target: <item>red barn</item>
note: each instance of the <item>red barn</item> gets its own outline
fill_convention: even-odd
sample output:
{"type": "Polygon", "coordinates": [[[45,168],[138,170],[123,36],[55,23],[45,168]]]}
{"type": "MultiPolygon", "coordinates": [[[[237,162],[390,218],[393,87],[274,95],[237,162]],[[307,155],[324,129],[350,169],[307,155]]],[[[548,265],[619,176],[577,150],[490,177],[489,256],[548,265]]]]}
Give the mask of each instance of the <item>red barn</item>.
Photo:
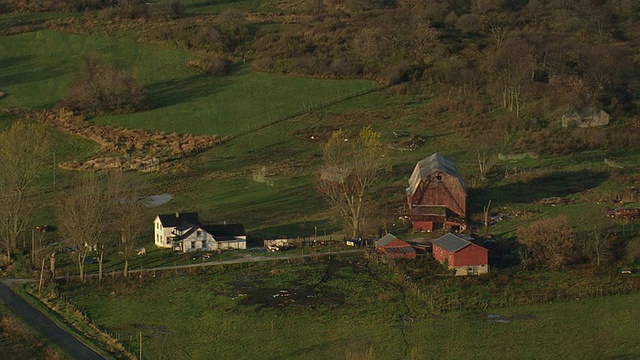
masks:
{"type": "Polygon", "coordinates": [[[464,220],[466,213],[466,192],[464,188],[463,181],[452,162],[438,154],[434,154],[418,162],[409,180],[409,187],[406,189],[409,213],[414,231],[433,231],[445,228],[458,231],[465,229],[464,220]]]}
{"type": "Polygon", "coordinates": [[[413,247],[408,243],[401,240],[391,234],[388,234],[375,242],[376,251],[381,254],[385,254],[392,258],[403,258],[416,259],[416,253],[413,247]]]}
{"type": "Polygon", "coordinates": [[[434,258],[441,263],[447,263],[449,268],[455,270],[456,276],[467,275],[475,275],[484,274],[489,272],[488,257],[488,250],[470,241],[472,239],[456,234],[448,233],[433,241],[432,249],[434,258]]]}

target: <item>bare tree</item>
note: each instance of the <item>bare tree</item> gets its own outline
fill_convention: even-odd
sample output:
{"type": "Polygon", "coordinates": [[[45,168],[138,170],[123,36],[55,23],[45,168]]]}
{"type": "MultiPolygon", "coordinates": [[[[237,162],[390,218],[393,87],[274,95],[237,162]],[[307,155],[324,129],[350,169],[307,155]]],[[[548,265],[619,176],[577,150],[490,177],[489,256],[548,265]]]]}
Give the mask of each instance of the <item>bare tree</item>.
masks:
{"type": "Polygon", "coordinates": [[[99,258],[99,277],[102,278],[102,264],[104,253],[104,240],[108,227],[106,219],[108,212],[108,202],[104,192],[95,176],[88,176],[83,178],[70,194],[62,199],[56,209],[60,233],[65,239],[76,251],[76,260],[81,280],[85,282],[85,261],[89,253],[96,249],[100,251],[99,258]]]}
{"type": "Polygon", "coordinates": [[[525,227],[520,227],[517,232],[518,242],[526,246],[531,257],[531,262],[535,264],[548,267],[554,270],[559,269],[567,265],[575,258],[577,242],[575,232],[566,216],[562,215],[554,218],[548,218],[536,221],[525,227]]]}
{"type": "Polygon", "coordinates": [[[523,95],[526,83],[530,81],[535,67],[535,62],[533,56],[533,49],[523,38],[509,38],[497,49],[491,65],[491,74],[499,90],[499,93],[502,98],[502,107],[512,112],[519,116],[524,104],[524,99],[523,95]]]}
{"type": "Polygon", "coordinates": [[[135,174],[118,172],[109,174],[109,197],[112,204],[110,217],[112,222],[111,229],[117,232],[117,237],[119,238],[118,247],[124,261],[123,276],[128,278],[129,262],[129,258],[133,252],[136,245],[136,240],[142,232],[145,225],[145,197],[140,195],[141,184],[134,178],[135,174]]]}
{"type": "Polygon", "coordinates": [[[363,229],[363,223],[366,205],[370,194],[370,188],[375,179],[375,174],[382,166],[385,152],[380,138],[380,134],[374,131],[369,126],[361,130],[357,138],[350,139],[345,131],[339,130],[334,132],[324,148],[324,160],[320,175],[319,190],[329,203],[345,220],[352,236],[360,235],[363,229]]]}
{"type": "Polygon", "coordinates": [[[33,188],[34,181],[42,174],[49,156],[50,143],[45,128],[37,124],[26,123],[22,121],[16,121],[9,130],[0,134],[0,161],[3,167],[0,173],[0,245],[9,262],[17,246],[17,239],[26,229],[33,206],[28,196],[29,191],[33,188]]]}
{"type": "Polygon", "coordinates": [[[613,231],[612,224],[609,219],[604,216],[600,211],[585,211],[580,218],[582,224],[589,224],[588,229],[584,236],[584,244],[583,248],[585,257],[589,258],[593,262],[598,266],[601,266],[606,259],[611,259],[611,245],[615,242],[616,238],[613,231]]]}

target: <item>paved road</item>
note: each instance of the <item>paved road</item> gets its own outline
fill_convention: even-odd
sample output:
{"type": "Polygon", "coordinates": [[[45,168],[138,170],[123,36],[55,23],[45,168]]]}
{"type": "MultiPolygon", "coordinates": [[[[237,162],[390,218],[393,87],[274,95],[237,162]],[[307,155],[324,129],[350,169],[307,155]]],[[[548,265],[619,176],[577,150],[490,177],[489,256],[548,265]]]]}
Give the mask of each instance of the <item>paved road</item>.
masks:
{"type": "Polygon", "coordinates": [[[102,360],[106,358],[95,351],[64,330],[38,310],[19,296],[6,284],[11,282],[3,278],[0,282],[0,300],[14,313],[20,317],[44,336],[64,350],[67,354],[76,359],[85,360],[102,360]]]}

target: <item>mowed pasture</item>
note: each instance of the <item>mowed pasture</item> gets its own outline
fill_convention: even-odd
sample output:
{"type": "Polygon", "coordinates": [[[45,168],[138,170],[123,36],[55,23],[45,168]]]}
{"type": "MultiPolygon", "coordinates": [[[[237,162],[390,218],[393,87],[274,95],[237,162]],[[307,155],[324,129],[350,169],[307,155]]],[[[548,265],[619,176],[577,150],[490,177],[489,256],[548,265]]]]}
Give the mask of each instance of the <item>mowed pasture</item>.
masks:
{"type": "Polygon", "coordinates": [[[383,268],[368,268],[362,257],[344,256],[327,261],[296,264],[268,264],[194,271],[189,274],[158,274],[154,277],[134,278],[128,281],[120,279],[94,287],[72,286],[66,294],[86,312],[95,323],[118,336],[131,349],[138,349],[137,334],[143,334],[143,353],[152,358],[186,359],[191,358],[312,359],[451,359],[463,357],[478,359],[511,358],[569,359],[634,358],[640,356],[640,344],[633,329],[640,317],[635,309],[640,303],[638,294],[600,298],[586,301],[520,306],[476,312],[454,312],[435,315],[428,312],[428,304],[419,302],[401,288],[383,268]]]}
{"type": "Polygon", "coordinates": [[[376,88],[378,83],[366,80],[334,80],[281,76],[250,71],[242,65],[234,66],[228,76],[216,76],[199,72],[188,67],[188,61],[195,59],[197,55],[159,45],[142,44],[125,37],[114,37],[81,35],[47,30],[17,35],[0,37],[0,65],[3,71],[0,77],[0,88],[9,95],[1,101],[3,106],[29,108],[50,108],[63,98],[73,83],[74,77],[79,73],[84,58],[89,54],[98,54],[130,74],[147,89],[154,106],[153,110],[134,114],[102,116],[93,119],[96,123],[131,128],[140,128],[155,131],[201,134],[232,135],[246,132],[276,121],[376,88]]]}

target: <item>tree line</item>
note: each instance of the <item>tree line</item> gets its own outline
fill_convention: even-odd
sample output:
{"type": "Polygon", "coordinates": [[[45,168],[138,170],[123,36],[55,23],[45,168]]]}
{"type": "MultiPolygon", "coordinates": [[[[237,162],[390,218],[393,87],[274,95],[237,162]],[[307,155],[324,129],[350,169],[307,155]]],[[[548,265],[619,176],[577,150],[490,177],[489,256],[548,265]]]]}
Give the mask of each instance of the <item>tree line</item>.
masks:
{"type": "Polygon", "coordinates": [[[66,248],[75,255],[75,260],[81,279],[85,277],[84,265],[90,252],[97,251],[98,255],[99,277],[102,278],[102,266],[106,252],[118,251],[123,261],[124,277],[128,276],[128,261],[146,224],[146,216],[144,209],[146,197],[142,195],[142,185],[133,174],[118,172],[102,173],[78,173],[74,181],[54,206],[60,243],[50,247],[43,243],[44,234],[50,227],[41,226],[31,229],[31,218],[41,199],[42,185],[38,184],[50,165],[52,143],[44,126],[18,120],[8,130],[0,134],[0,160],[5,165],[0,175],[0,248],[2,255],[0,262],[11,265],[17,253],[31,252],[31,264],[34,269],[43,269],[47,261],[51,276],[55,275],[55,252],[66,248]],[[20,241],[31,235],[31,245],[20,241]]]}

